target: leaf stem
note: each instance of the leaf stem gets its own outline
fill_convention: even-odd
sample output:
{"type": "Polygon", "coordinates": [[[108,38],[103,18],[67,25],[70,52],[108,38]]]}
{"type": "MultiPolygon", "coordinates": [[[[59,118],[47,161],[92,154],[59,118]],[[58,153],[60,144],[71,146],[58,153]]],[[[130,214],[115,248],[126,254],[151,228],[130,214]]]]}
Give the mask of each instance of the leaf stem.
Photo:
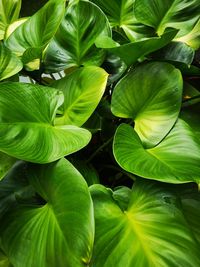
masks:
{"type": "Polygon", "coordinates": [[[109,139],[103,144],[90,156],[86,162],[87,163],[91,162],[92,159],[100,152],[113,140],[113,137],[112,137],[109,139]]]}

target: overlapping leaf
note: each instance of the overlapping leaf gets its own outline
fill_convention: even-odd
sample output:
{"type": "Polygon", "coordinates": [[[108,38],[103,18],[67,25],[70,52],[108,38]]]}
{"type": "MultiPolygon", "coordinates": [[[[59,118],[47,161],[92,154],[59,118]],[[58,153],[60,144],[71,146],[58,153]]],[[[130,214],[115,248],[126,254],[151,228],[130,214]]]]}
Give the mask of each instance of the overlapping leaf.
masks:
{"type": "MultiPolygon", "coordinates": [[[[28,48],[40,48],[41,52],[44,49],[56,32],[63,17],[65,9],[65,0],[51,0],[37,12],[22,24],[18,27],[16,29],[9,37],[6,41],[6,45],[14,52],[18,55],[22,55],[28,48]]],[[[38,58],[40,55],[38,53],[38,58]]]]}
{"type": "Polygon", "coordinates": [[[16,158],[11,157],[7,155],[4,153],[0,152],[0,180],[4,177],[16,161],[16,158]]]}
{"type": "Polygon", "coordinates": [[[199,0],[168,0],[164,1],[156,0],[135,0],[134,8],[136,19],[140,22],[152,27],[154,27],[159,35],[162,34],[167,27],[172,27],[180,30],[178,34],[179,36],[183,36],[192,30],[200,15],[200,9],[199,0]]]}
{"type": "Polygon", "coordinates": [[[21,0],[0,0],[0,40],[4,39],[4,36],[7,26],[18,18],[21,6],[21,0]]]}
{"type": "Polygon", "coordinates": [[[122,59],[126,64],[128,66],[129,66],[137,62],[139,58],[143,57],[148,54],[161,48],[168,44],[175,36],[177,34],[177,30],[175,29],[168,29],[159,37],[153,37],[140,40],[134,42],[121,45],[115,42],[110,38],[106,37],[99,37],[96,41],[96,46],[100,48],[103,48],[116,55],[122,59]]]}
{"type": "Polygon", "coordinates": [[[135,129],[144,144],[149,147],[155,145],[162,140],[172,127],[177,119],[181,104],[182,88],[182,80],[181,73],[171,65],[166,63],[153,62],[136,67],[132,72],[130,72],[122,79],[119,82],[116,86],[113,93],[111,105],[111,109],[114,115],[123,118],[132,118],[135,122],[135,129]]]}
{"type": "Polygon", "coordinates": [[[101,65],[104,58],[104,53],[101,49],[97,49],[94,44],[97,37],[101,35],[106,35],[110,36],[110,27],[106,17],[103,13],[97,6],[90,2],[84,1],[75,2],[75,3],[70,4],[66,11],[65,16],[54,38],[48,47],[45,58],[45,67],[46,71],[55,72],[74,66],[89,65],[101,65]]]}
{"type": "Polygon", "coordinates": [[[165,60],[171,62],[178,62],[183,63],[189,65],[193,62],[194,57],[195,53],[194,49],[182,42],[171,42],[166,46],[157,51],[153,54],[153,59],[156,60],[160,59],[159,60],[163,61],[165,60]]]}
{"type": "Polygon", "coordinates": [[[93,257],[91,266],[100,267],[109,267],[111,266],[120,267],[124,266],[129,267],[137,266],[138,267],[150,266],[169,267],[176,267],[177,265],[191,267],[198,266],[200,263],[198,250],[199,246],[194,237],[190,226],[185,219],[177,196],[162,186],[151,182],[137,181],[132,192],[120,189],[119,195],[117,190],[113,192],[101,185],[93,185],[90,189],[94,204],[95,220],[96,229],[95,232],[95,239],[93,257]]]}
{"type": "Polygon", "coordinates": [[[12,264],[16,267],[25,267],[29,266],[36,267],[47,267],[52,266],[67,267],[83,267],[89,264],[93,244],[94,232],[93,214],[92,203],[87,185],[80,173],[65,159],[62,159],[57,162],[49,165],[42,165],[35,170],[35,166],[28,168],[28,173],[29,181],[40,196],[46,203],[42,205],[37,203],[33,206],[19,203],[15,210],[11,209],[7,212],[0,226],[1,244],[2,249],[12,264]]]}
{"type": "Polygon", "coordinates": [[[3,43],[0,43],[0,81],[4,79],[8,78],[14,75],[20,71],[23,67],[23,65],[19,58],[13,54],[10,50],[3,45],[3,43]]]}
{"type": "Polygon", "coordinates": [[[98,67],[93,66],[89,66],[77,70],[68,75],[61,79],[54,82],[52,86],[62,91],[64,95],[64,102],[62,108],[62,116],[56,119],[56,124],[67,124],[79,126],[83,125],[88,119],[91,115],[97,106],[105,90],[108,74],[102,69],[98,67]]]}
{"type": "Polygon", "coordinates": [[[140,37],[141,38],[149,36],[151,36],[154,34],[154,30],[152,28],[142,24],[137,21],[135,17],[133,8],[134,6],[134,0],[122,0],[118,1],[112,0],[108,1],[100,0],[91,0],[100,7],[106,15],[112,27],[115,29],[118,27],[124,31],[128,38],[132,41],[140,37]]]}
{"type": "Polygon", "coordinates": [[[0,124],[1,128],[0,139],[0,151],[17,158],[38,163],[44,163],[53,161],[78,150],[85,146],[89,142],[91,134],[87,130],[79,128],[75,126],[67,125],[54,126],[54,121],[57,109],[63,102],[63,94],[55,89],[37,85],[14,83],[3,83],[0,87],[0,108],[1,112],[0,117],[0,124]]]}
{"type": "Polygon", "coordinates": [[[113,147],[115,158],[119,165],[127,171],[142,177],[171,183],[183,183],[193,181],[199,183],[200,179],[200,146],[192,129],[183,121],[179,119],[175,126],[165,138],[165,139],[156,146],[149,149],[145,149],[137,134],[131,126],[126,124],[121,124],[118,128],[115,135],[113,147]]]}
{"type": "Polygon", "coordinates": [[[197,23],[196,23],[194,28],[186,35],[179,38],[177,40],[185,43],[196,50],[198,50],[200,47],[200,18],[197,23]]]}

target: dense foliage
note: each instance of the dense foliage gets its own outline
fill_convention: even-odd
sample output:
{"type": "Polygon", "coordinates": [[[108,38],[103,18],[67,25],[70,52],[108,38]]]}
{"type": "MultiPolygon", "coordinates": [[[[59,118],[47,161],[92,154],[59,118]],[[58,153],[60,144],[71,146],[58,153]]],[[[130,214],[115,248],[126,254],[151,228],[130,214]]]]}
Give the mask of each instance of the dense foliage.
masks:
{"type": "Polygon", "coordinates": [[[200,107],[200,0],[90,0],[59,0],[37,1],[33,16],[26,1],[16,0],[0,0],[0,203],[0,266],[7,267],[200,267],[199,251],[200,247],[200,195],[197,188],[200,183],[200,125],[199,121],[200,107]],[[43,3],[37,13],[38,3],[43,3]]]}

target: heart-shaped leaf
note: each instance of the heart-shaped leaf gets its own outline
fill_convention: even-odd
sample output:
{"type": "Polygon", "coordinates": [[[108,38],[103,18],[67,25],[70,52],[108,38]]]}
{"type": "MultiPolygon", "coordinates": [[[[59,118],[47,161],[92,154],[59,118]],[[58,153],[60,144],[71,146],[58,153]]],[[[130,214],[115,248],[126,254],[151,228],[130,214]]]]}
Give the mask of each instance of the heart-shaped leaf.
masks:
{"type": "Polygon", "coordinates": [[[165,139],[156,146],[149,149],[145,149],[137,134],[131,126],[126,124],[121,124],[117,130],[114,139],[113,149],[115,158],[120,166],[127,171],[142,177],[171,183],[183,183],[193,181],[199,183],[200,179],[200,146],[197,141],[195,134],[189,126],[189,125],[179,119],[175,126],[165,138],[165,139]]]}
{"type": "Polygon", "coordinates": [[[93,257],[91,267],[112,267],[110,266],[120,267],[124,266],[128,267],[161,266],[159,267],[185,266],[190,267],[199,266],[200,262],[199,257],[199,246],[194,237],[181,209],[180,201],[178,197],[170,191],[165,189],[162,185],[150,182],[137,181],[131,193],[129,189],[124,190],[120,189],[113,191],[101,185],[94,185],[90,187],[91,194],[93,199],[95,218],[95,237],[93,257]]]}
{"type": "Polygon", "coordinates": [[[55,72],[74,66],[89,65],[99,65],[103,62],[104,56],[104,51],[96,48],[94,44],[97,37],[102,35],[106,35],[110,36],[110,27],[106,17],[102,11],[98,7],[92,3],[88,1],[75,1],[74,3],[72,2],[67,9],[65,15],[57,32],[47,49],[45,57],[45,67],[46,71],[55,72]]]}
{"type": "Polygon", "coordinates": [[[8,38],[6,41],[6,44],[12,51],[21,56],[27,49],[32,48],[39,48],[43,50],[52,38],[57,30],[63,17],[65,9],[65,0],[51,0],[36,13],[19,26],[16,29],[8,38]]]}
{"type": "Polygon", "coordinates": [[[56,81],[51,86],[62,91],[64,95],[64,102],[62,108],[62,116],[56,119],[56,124],[67,124],[79,126],[83,125],[88,119],[91,115],[97,106],[105,90],[108,74],[102,69],[98,67],[93,66],[89,66],[77,70],[68,75],[61,79],[56,81]]]}
{"type": "Polygon", "coordinates": [[[159,37],[153,37],[140,40],[134,42],[121,45],[120,45],[112,40],[111,38],[107,37],[99,37],[96,41],[95,43],[97,47],[105,49],[119,57],[125,62],[127,66],[129,66],[137,62],[139,58],[144,57],[144,56],[165,46],[174,38],[177,33],[177,29],[167,29],[163,35],[159,37]]]}
{"type": "Polygon", "coordinates": [[[30,184],[32,185],[43,200],[44,205],[40,203],[31,206],[25,203],[18,203],[14,210],[10,209],[3,218],[0,228],[1,243],[1,247],[12,264],[16,267],[25,267],[29,266],[36,267],[47,267],[52,266],[67,267],[82,267],[87,266],[90,261],[93,243],[94,233],[94,228],[92,202],[87,185],[83,178],[73,165],[64,159],[62,159],[57,162],[47,165],[34,166],[27,169],[30,184]]]}
{"type": "Polygon", "coordinates": [[[4,79],[8,78],[14,75],[20,71],[23,67],[23,65],[19,58],[13,54],[10,50],[3,45],[3,43],[0,43],[0,81],[4,79]]]}
{"type": "Polygon", "coordinates": [[[18,18],[21,6],[21,0],[0,0],[0,40],[4,39],[4,36],[7,26],[18,18]]]}
{"type": "Polygon", "coordinates": [[[167,27],[172,27],[180,30],[179,32],[179,36],[182,36],[191,31],[198,19],[200,15],[200,9],[199,0],[169,0],[165,1],[155,0],[135,0],[134,8],[136,19],[140,22],[152,27],[154,27],[159,35],[162,34],[167,27]]]}
{"type": "Polygon", "coordinates": [[[148,147],[154,146],[163,139],[165,135],[169,132],[177,119],[181,107],[182,89],[182,77],[180,71],[168,63],[153,62],[136,67],[132,72],[130,72],[122,79],[118,83],[115,88],[112,96],[111,109],[114,115],[123,118],[132,118],[135,122],[135,130],[144,144],[148,147]]]}
{"type": "Polygon", "coordinates": [[[66,155],[76,151],[87,145],[91,137],[90,131],[69,125],[64,125],[54,126],[54,121],[57,109],[63,102],[64,98],[63,94],[55,89],[37,85],[14,83],[1,83],[0,98],[0,111],[1,109],[0,120],[1,129],[0,136],[0,151],[17,158],[38,163],[45,163],[54,161],[66,155]]]}

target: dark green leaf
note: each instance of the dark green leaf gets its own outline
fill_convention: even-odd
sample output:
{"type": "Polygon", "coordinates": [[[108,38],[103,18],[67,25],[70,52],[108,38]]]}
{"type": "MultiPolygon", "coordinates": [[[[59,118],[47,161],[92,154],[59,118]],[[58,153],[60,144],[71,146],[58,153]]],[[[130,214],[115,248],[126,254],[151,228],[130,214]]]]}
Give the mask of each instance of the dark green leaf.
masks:
{"type": "Polygon", "coordinates": [[[136,41],[136,42],[129,43],[122,45],[120,45],[112,40],[111,38],[107,37],[99,37],[96,41],[96,46],[100,48],[103,48],[114,54],[118,56],[129,66],[137,62],[139,58],[140,58],[167,45],[175,36],[177,34],[177,30],[175,29],[167,29],[163,35],[159,37],[146,38],[146,39],[136,41]]]}
{"type": "Polygon", "coordinates": [[[47,203],[43,205],[36,205],[32,206],[23,204],[19,204],[17,208],[9,210],[2,222],[0,228],[1,242],[1,246],[4,252],[12,264],[16,267],[25,267],[29,266],[36,267],[82,267],[87,266],[90,260],[92,250],[94,234],[93,212],[92,203],[87,185],[80,173],[65,159],[62,159],[57,162],[48,165],[34,166],[28,169],[28,174],[30,182],[38,193],[44,200],[47,203]]]}
{"type": "Polygon", "coordinates": [[[110,36],[110,28],[107,19],[101,10],[95,5],[90,2],[86,1],[75,1],[75,3],[70,4],[66,11],[65,16],[54,38],[48,47],[45,57],[45,67],[46,71],[52,72],[56,72],[73,66],[90,65],[99,65],[103,62],[104,56],[104,52],[101,50],[96,48],[94,44],[97,37],[103,35],[110,36]]]}
{"type": "Polygon", "coordinates": [[[184,35],[192,30],[200,15],[200,9],[199,0],[167,0],[163,1],[157,0],[135,0],[134,11],[135,9],[135,15],[138,21],[152,27],[154,27],[159,35],[162,34],[167,27],[172,27],[178,29],[180,29],[179,36],[183,36],[184,35]]]}

